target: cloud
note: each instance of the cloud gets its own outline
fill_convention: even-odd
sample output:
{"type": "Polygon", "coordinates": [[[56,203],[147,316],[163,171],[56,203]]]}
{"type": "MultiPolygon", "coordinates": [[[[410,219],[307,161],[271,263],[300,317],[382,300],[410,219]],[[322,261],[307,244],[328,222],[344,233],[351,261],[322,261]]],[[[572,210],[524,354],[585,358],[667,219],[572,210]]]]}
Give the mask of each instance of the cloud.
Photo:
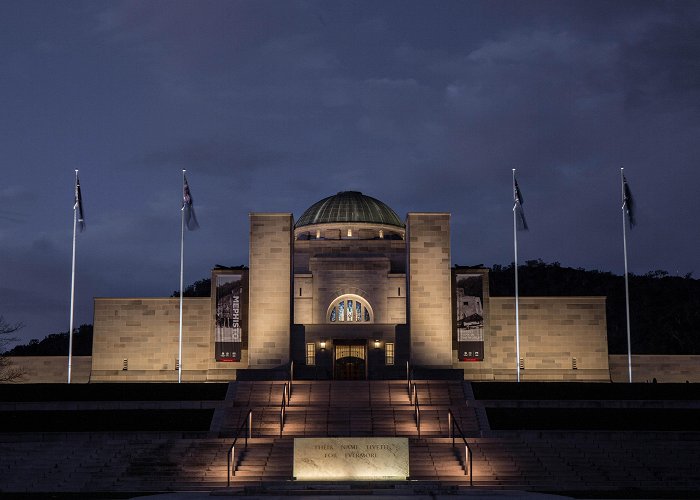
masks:
{"type": "MultiPolygon", "coordinates": [[[[698,266],[693,231],[673,229],[694,227],[697,144],[699,7],[689,2],[509,2],[358,2],[277,1],[241,2],[157,0],[152,1],[88,2],[37,10],[30,6],[11,13],[2,36],[10,54],[3,64],[15,75],[0,84],[8,100],[2,127],[5,165],[0,209],[3,285],[21,291],[38,284],[57,298],[66,293],[72,226],[72,170],[80,165],[88,227],[78,242],[82,295],[88,312],[92,295],[165,295],[178,286],[181,188],[181,168],[187,169],[202,230],[187,236],[186,280],[207,276],[210,265],[247,263],[248,211],[293,211],[297,216],[313,202],[343,189],[359,189],[386,202],[401,215],[418,209],[452,212],[453,260],[462,264],[511,260],[511,168],[517,168],[532,231],[521,240],[523,258],[541,258],[590,267],[619,269],[619,165],[626,165],[639,202],[640,225],[635,229],[633,266],[643,271],[671,265],[687,272],[698,266]]],[[[67,311],[52,311],[62,328],[67,311]]]]}
{"type": "Polygon", "coordinates": [[[170,149],[164,149],[145,153],[143,157],[134,161],[134,165],[144,165],[159,168],[195,168],[200,172],[212,174],[224,174],[248,182],[247,177],[257,170],[273,167],[289,156],[283,152],[276,152],[259,145],[232,138],[228,140],[221,140],[193,141],[188,144],[175,146],[170,149]]]}
{"type": "Polygon", "coordinates": [[[693,12],[682,12],[670,19],[659,19],[649,23],[635,39],[624,44],[622,55],[626,93],[626,104],[631,108],[649,108],[667,111],[680,111],[690,108],[696,113],[700,107],[700,67],[697,63],[700,59],[700,8],[693,12]]]}

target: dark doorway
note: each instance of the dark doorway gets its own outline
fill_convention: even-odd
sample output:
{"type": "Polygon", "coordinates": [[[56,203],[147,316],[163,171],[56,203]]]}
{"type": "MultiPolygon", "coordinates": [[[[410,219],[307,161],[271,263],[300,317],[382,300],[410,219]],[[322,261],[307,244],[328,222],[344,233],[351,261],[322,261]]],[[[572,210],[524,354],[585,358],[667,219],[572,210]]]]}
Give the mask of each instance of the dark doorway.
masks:
{"type": "Polygon", "coordinates": [[[339,380],[364,380],[366,377],[366,341],[363,343],[343,341],[334,341],[334,379],[339,380]]]}

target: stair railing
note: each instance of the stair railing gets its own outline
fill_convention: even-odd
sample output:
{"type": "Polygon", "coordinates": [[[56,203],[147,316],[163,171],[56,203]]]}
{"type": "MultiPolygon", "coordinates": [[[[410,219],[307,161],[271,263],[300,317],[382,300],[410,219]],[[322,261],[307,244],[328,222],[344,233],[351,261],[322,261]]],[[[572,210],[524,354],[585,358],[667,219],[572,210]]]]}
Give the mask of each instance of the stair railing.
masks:
{"type": "Polygon", "coordinates": [[[288,380],[289,390],[288,389],[289,394],[289,398],[291,398],[292,390],[294,375],[294,360],[290,361],[290,367],[288,376],[288,380]]]}
{"type": "Polygon", "coordinates": [[[421,434],[421,413],[417,385],[412,381],[409,390],[409,400],[410,404],[414,406],[414,415],[416,423],[418,436],[420,440],[421,434]]]}
{"type": "Polygon", "coordinates": [[[448,409],[448,422],[449,436],[452,440],[452,447],[455,448],[455,429],[457,430],[464,444],[464,462],[463,462],[465,474],[469,476],[470,486],[473,486],[473,464],[472,451],[467,441],[465,436],[456,420],[456,419],[452,411],[448,409]]]}
{"type": "Polygon", "coordinates": [[[411,393],[412,375],[410,367],[410,363],[408,360],[406,363],[406,371],[407,389],[409,394],[409,398],[411,397],[411,393]]]}
{"type": "Polygon", "coordinates": [[[228,451],[227,460],[227,469],[228,473],[227,484],[230,488],[231,477],[235,475],[236,464],[235,457],[235,448],[237,441],[241,434],[241,431],[245,430],[246,431],[244,435],[245,439],[245,445],[244,450],[247,450],[248,446],[248,439],[252,437],[252,415],[253,411],[251,408],[246,415],[246,416],[234,435],[234,439],[228,451]]]}
{"type": "Polygon", "coordinates": [[[285,419],[286,411],[287,405],[288,407],[291,395],[291,383],[288,381],[286,381],[283,386],[282,397],[280,408],[279,418],[280,424],[280,437],[282,437],[283,430],[285,419]]]}

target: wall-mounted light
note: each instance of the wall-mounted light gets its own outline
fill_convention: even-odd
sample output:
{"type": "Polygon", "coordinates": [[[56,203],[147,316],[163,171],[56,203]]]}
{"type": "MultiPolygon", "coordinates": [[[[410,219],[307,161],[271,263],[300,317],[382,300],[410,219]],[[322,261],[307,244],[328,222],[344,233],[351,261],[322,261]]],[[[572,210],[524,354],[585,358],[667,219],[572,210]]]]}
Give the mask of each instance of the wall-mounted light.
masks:
{"type": "Polygon", "coordinates": [[[326,346],[326,342],[325,340],[321,340],[320,342],[320,346],[321,350],[325,350],[326,346]]]}
{"type": "Polygon", "coordinates": [[[374,340],[374,347],[375,349],[379,349],[380,347],[380,340],[376,339],[378,340],[374,340]]]}

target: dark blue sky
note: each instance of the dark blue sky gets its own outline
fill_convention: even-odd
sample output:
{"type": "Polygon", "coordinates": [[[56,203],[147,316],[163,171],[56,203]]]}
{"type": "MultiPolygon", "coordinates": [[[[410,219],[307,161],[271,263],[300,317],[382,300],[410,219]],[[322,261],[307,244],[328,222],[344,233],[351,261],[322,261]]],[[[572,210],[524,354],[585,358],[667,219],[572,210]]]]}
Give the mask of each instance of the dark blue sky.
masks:
{"type": "Polygon", "coordinates": [[[186,168],[202,230],[187,234],[185,282],[206,277],[214,264],[235,265],[248,263],[248,213],[252,211],[292,211],[297,218],[311,203],[341,190],[360,190],[387,203],[402,216],[409,211],[451,211],[453,264],[506,263],[513,261],[511,169],[516,167],[531,230],[519,236],[520,261],[536,258],[621,273],[623,268],[619,168],[623,164],[637,203],[638,224],[629,237],[630,270],[637,273],[664,268],[673,274],[700,273],[698,214],[700,95],[700,6],[699,2],[588,1],[403,1],[50,1],[5,0],[0,3],[0,93],[3,103],[0,124],[0,312],[8,322],[24,322],[23,341],[68,329],[74,169],[80,168],[87,227],[78,240],[76,324],[91,322],[93,296],[164,296],[179,287],[181,168],[186,168]]]}

